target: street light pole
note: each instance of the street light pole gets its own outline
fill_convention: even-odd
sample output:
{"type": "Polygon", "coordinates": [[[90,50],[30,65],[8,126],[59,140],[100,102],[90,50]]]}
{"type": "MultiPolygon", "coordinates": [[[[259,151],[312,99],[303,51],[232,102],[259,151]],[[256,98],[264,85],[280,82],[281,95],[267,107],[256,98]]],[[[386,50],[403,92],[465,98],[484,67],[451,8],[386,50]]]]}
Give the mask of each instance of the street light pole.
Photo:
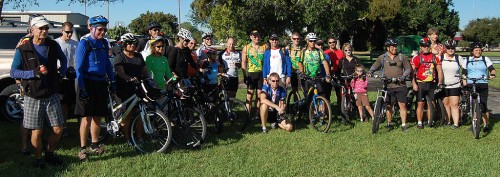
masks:
{"type": "Polygon", "coordinates": [[[180,0],[178,0],[178,30],[179,32],[181,28],[180,24],[181,24],[180,9],[180,0]]]}

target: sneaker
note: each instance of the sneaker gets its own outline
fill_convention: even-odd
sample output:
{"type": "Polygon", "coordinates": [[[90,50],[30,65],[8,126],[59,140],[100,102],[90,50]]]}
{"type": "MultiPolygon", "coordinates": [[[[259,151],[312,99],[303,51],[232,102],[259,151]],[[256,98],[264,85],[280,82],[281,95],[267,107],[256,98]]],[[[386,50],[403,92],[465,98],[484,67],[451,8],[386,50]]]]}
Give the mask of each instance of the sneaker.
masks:
{"type": "Polygon", "coordinates": [[[44,161],[41,159],[35,159],[34,166],[35,168],[44,169],[46,167],[44,161]]]}
{"type": "Polygon", "coordinates": [[[28,149],[21,149],[20,152],[21,155],[24,156],[30,156],[31,155],[31,151],[28,149]]]}
{"type": "Polygon", "coordinates": [[[64,163],[63,159],[59,156],[55,154],[49,155],[45,154],[45,156],[44,161],[52,165],[57,166],[63,165],[64,163]]]}
{"type": "Polygon", "coordinates": [[[387,127],[387,128],[389,131],[393,130],[393,125],[392,124],[388,124],[387,127]]]}
{"type": "Polygon", "coordinates": [[[423,124],[418,124],[417,127],[419,129],[424,129],[424,128],[423,124]]]}
{"type": "Polygon", "coordinates": [[[103,145],[99,145],[98,147],[93,147],[91,146],[90,150],[94,153],[99,155],[104,153],[104,149],[103,145]]]}
{"type": "Polygon", "coordinates": [[[403,132],[407,132],[408,131],[408,127],[405,125],[406,126],[402,126],[401,128],[403,132]]]}
{"type": "Polygon", "coordinates": [[[262,133],[267,134],[268,132],[268,130],[266,129],[262,129],[262,133]]]}
{"type": "Polygon", "coordinates": [[[80,160],[80,161],[84,162],[82,161],[87,161],[88,159],[88,154],[86,149],[81,149],[78,155],[78,156],[80,160]]]}
{"type": "Polygon", "coordinates": [[[450,126],[454,129],[458,129],[460,127],[458,126],[453,124],[453,125],[450,126]]]}
{"type": "Polygon", "coordinates": [[[483,132],[486,133],[490,131],[489,127],[485,126],[484,128],[483,126],[483,132]]]}
{"type": "Polygon", "coordinates": [[[427,124],[428,127],[432,127],[432,125],[430,121],[428,121],[427,124]]]}
{"type": "Polygon", "coordinates": [[[276,129],[278,127],[277,123],[271,123],[271,127],[274,129],[276,129]]]}

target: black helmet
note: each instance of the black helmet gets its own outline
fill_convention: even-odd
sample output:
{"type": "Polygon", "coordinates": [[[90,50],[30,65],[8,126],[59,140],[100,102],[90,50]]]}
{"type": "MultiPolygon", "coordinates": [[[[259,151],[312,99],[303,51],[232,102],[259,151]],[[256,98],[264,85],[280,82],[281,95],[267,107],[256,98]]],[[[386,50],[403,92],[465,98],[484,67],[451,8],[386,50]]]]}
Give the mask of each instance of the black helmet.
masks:
{"type": "Polygon", "coordinates": [[[202,39],[204,39],[208,37],[212,38],[213,36],[214,35],[210,32],[206,32],[202,34],[202,39]]]}
{"type": "Polygon", "coordinates": [[[388,47],[389,46],[399,45],[398,44],[398,43],[396,39],[394,38],[387,38],[387,39],[384,44],[384,46],[388,47]]]}
{"type": "Polygon", "coordinates": [[[420,41],[420,46],[423,47],[429,47],[431,44],[430,40],[428,39],[430,38],[424,37],[426,38],[422,38],[420,41]]]}
{"type": "Polygon", "coordinates": [[[446,41],[445,40],[444,46],[447,48],[455,48],[457,45],[456,41],[451,39],[446,41]]]}
{"type": "Polygon", "coordinates": [[[161,28],[161,25],[156,22],[152,21],[154,22],[150,22],[148,25],[148,30],[151,30],[153,28],[161,28]]]}
{"type": "Polygon", "coordinates": [[[470,49],[472,50],[476,48],[478,48],[482,49],[483,47],[482,43],[480,42],[473,42],[472,44],[471,42],[470,49]]]}

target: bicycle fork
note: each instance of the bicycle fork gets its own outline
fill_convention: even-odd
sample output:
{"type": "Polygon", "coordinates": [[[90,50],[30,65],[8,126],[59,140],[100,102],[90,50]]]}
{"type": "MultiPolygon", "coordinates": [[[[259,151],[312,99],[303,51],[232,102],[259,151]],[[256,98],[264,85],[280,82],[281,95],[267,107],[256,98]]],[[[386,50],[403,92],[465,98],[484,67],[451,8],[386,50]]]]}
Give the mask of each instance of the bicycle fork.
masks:
{"type": "Polygon", "coordinates": [[[143,122],[143,127],[146,134],[151,134],[156,131],[155,130],[152,126],[149,113],[148,114],[146,105],[142,104],[139,104],[139,108],[142,122],[143,122]]]}

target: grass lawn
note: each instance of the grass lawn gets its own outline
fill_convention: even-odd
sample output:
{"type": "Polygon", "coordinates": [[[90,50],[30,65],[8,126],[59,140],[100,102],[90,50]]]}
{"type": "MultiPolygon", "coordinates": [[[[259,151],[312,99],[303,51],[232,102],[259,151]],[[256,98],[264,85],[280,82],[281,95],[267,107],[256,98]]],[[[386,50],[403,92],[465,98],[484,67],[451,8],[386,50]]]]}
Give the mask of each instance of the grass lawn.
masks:
{"type": "MultiPolygon", "coordinates": [[[[76,122],[73,118],[69,124],[71,137],[62,139],[57,153],[63,156],[68,164],[64,167],[49,167],[43,171],[32,168],[33,157],[24,157],[18,154],[20,148],[18,130],[19,124],[0,120],[0,176],[500,176],[500,150],[500,131],[495,125],[500,119],[497,113],[491,124],[493,131],[488,134],[482,134],[479,140],[474,140],[466,125],[455,130],[449,127],[417,129],[414,121],[411,122],[409,132],[402,132],[398,127],[390,133],[384,128],[376,135],[371,135],[371,124],[357,121],[354,127],[341,125],[337,120],[329,133],[319,133],[302,124],[296,125],[297,129],[290,133],[280,130],[272,130],[267,134],[261,134],[259,124],[254,121],[249,129],[242,134],[224,133],[218,135],[210,134],[202,148],[198,150],[185,150],[177,148],[173,144],[166,154],[141,154],[126,146],[123,139],[111,139],[106,142],[106,154],[99,156],[91,156],[89,162],[80,163],[76,155],[79,149],[79,143],[76,122]]],[[[240,90],[237,95],[240,99],[244,97],[244,91],[240,90]]],[[[376,93],[372,92],[369,100],[374,101],[376,93]]]]}
{"type": "MultiPolygon", "coordinates": [[[[482,55],[490,57],[500,57],[500,52],[496,51],[494,52],[483,52],[482,55]]],[[[462,56],[465,56],[470,55],[470,52],[459,52],[457,51],[456,53],[462,56]]]]}
{"type": "Polygon", "coordinates": [[[497,71],[497,78],[487,81],[489,82],[489,86],[497,88],[500,88],[500,79],[498,77],[500,73],[500,64],[495,64],[493,65],[494,67],[497,71]]]}

